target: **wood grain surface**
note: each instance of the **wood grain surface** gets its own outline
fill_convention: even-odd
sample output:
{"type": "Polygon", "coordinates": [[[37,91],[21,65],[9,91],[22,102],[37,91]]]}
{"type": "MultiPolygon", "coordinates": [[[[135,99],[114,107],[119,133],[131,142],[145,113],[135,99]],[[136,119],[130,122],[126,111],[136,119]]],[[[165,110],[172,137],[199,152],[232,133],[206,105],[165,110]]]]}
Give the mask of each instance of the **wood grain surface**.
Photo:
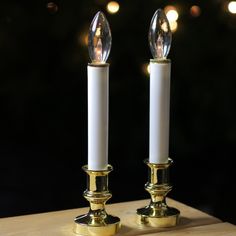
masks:
{"type": "MultiPolygon", "coordinates": [[[[180,224],[176,227],[168,228],[159,228],[141,227],[136,224],[136,209],[144,206],[148,204],[149,200],[143,200],[106,205],[107,212],[120,217],[122,225],[120,232],[116,235],[154,235],[151,233],[162,232],[160,235],[167,235],[167,230],[169,235],[188,235],[191,231],[191,235],[212,235],[219,236],[224,227],[229,234],[221,234],[224,235],[232,235],[231,232],[235,233],[236,227],[227,223],[223,223],[218,219],[198,210],[168,198],[168,204],[179,209],[181,212],[180,224]],[[204,234],[209,227],[209,233],[211,232],[214,234],[204,234]],[[202,227],[195,227],[200,226],[202,227]]],[[[77,216],[88,212],[88,208],[79,208],[81,209],[76,209],[61,211],[38,214],[14,217],[4,218],[0,219],[0,236],[76,236],[72,231],[73,225],[73,219],[77,216]]]]}

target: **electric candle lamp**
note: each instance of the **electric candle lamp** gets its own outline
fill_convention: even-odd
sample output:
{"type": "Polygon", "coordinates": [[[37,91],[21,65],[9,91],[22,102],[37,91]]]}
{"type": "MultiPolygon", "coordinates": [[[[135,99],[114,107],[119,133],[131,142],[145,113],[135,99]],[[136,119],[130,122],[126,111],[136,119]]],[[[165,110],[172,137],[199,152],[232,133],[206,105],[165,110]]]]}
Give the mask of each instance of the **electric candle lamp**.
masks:
{"type": "Polygon", "coordinates": [[[151,198],[150,205],[137,209],[137,220],[138,224],[153,227],[169,227],[176,226],[178,223],[180,213],[178,209],[168,206],[166,202],[166,197],[173,187],[169,183],[169,168],[173,162],[168,156],[169,142],[169,111],[170,89],[170,60],[166,59],[167,56],[170,49],[171,39],[171,33],[169,23],[167,18],[162,10],[158,9],[152,18],[149,33],[149,43],[152,55],[155,58],[150,60],[150,113],[149,136],[149,160],[144,160],[148,167],[148,181],[145,185],[145,190],[150,193],[151,198]]]}
{"type": "Polygon", "coordinates": [[[112,39],[109,24],[105,16],[102,12],[98,12],[95,16],[91,24],[89,29],[88,44],[88,49],[90,58],[92,62],[88,64],[88,133],[88,170],[106,170],[108,163],[108,104],[109,70],[109,66],[106,62],[110,52],[112,39]]]}
{"type": "Polygon", "coordinates": [[[105,207],[106,202],[112,197],[112,195],[108,188],[108,175],[113,169],[111,165],[108,165],[108,97],[109,75],[109,64],[106,63],[111,47],[111,31],[107,20],[102,12],[98,12],[95,16],[90,26],[89,30],[88,45],[89,53],[92,63],[88,63],[88,146],[88,165],[82,166],[87,175],[87,188],[83,195],[90,204],[90,208],[87,214],[77,216],[74,221],[74,232],[79,235],[84,236],[97,236],[101,235],[106,236],[111,236],[117,233],[120,227],[120,220],[118,217],[107,214],[105,207]]]}
{"type": "Polygon", "coordinates": [[[150,49],[154,59],[150,59],[150,109],[149,138],[149,162],[157,164],[164,163],[168,163],[169,139],[169,111],[170,89],[170,73],[171,65],[170,60],[166,59],[170,49],[172,36],[168,20],[163,10],[159,8],[155,13],[151,21],[149,32],[149,41],[150,49]]]}

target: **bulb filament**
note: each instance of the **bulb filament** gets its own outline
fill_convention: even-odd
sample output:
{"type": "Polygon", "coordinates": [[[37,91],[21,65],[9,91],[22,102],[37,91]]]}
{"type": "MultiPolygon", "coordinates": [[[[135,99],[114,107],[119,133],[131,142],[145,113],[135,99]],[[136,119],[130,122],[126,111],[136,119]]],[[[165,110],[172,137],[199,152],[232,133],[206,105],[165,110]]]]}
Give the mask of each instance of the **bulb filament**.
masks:
{"type": "Polygon", "coordinates": [[[156,46],[157,44],[157,50],[156,48],[157,52],[157,58],[162,59],[160,58],[164,58],[163,47],[164,46],[163,43],[163,37],[160,35],[158,35],[157,42],[156,46]]]}
{"type": "Polygon", "coordinates": [[[95,61],[100,62],[102,61],[102,42],[100,37],[97,42],[97,44],[95,50],[95,61]]]}

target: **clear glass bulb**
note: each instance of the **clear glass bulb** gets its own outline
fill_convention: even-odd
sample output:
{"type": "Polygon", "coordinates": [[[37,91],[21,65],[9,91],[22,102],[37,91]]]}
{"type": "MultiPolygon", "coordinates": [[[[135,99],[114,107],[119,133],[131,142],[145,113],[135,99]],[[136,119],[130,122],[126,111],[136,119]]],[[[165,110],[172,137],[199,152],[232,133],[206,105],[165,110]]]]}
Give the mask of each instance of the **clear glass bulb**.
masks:
{"type": "Polygon", "coordinates": [[[110,52],[112,39],[109,24],[105,16],[102,12],[99,11],[94,17],[89,29],[88,42],[88,47],[90,59],[91,59],[93,63],[105,63],[108,57],[110,52]]]}
{"type": "Polygon", "coordinates": [[[149,34],[149,41],[150,49],[154,59],[164,59],[166,58],[168,54],[170,49],[172,36],[170,28],[169,22],[163,10],[162,9],[158,9],[154,14],[151,21],[150,25],[149,34]]]}

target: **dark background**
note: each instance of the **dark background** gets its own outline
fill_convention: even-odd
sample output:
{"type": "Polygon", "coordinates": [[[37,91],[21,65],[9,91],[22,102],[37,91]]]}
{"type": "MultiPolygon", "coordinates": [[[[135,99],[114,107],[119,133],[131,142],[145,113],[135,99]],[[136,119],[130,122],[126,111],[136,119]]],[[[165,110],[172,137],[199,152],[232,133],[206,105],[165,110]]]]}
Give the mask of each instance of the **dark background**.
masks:
{"type": "Polygon", "coordinates": [[[151,56],[147,40],[147,36],[150,20],[156,9],[171,4],[179,9],[178,29],[173,35],[173,40],[169,57],[172,61],[171,113],[170,132],[170,155],[176,163],[171,169],[171,180],[175,188],[168,196],[205,211],[229,222],[236,223],[235,206],[236,193],[235,188],[236,173],[234,163],[236,148],[236,112],[235,108],[236,94],[236,17],[226,10],[227,0],[195,1],[179,0],[175,1],[153,0],[147,1],[139,0],[120,1],[120,11],[113,16],[106,12],[107,0],[73,0],[55,1],[53,7],[47,7],[48,1],[22,1],[0,0],[0,163],[0,216],[2,217],[86,206],[88,205],[82,196],[85,186],[86,178],[81,168],[87,161],[87,85],[86,66],[89,61],[87,47],[84,43],[84,36],[95,13],[99,10],[104,11],[111,26],[113,41],[110,57],[110,93],[109,162],[115,167],[109,178],[113,197],[109,202],[116,202],[147,198],[148,194],[144,190],[144,184],[147,179],[147,169],[142,160],[148,157],[148,130],[149,80],[143,71],[143,64],[148,62],[151,56]],[[201,6],[201,15],[197,17],[190,16],[189,9],[194,4],[201,6]]]}

